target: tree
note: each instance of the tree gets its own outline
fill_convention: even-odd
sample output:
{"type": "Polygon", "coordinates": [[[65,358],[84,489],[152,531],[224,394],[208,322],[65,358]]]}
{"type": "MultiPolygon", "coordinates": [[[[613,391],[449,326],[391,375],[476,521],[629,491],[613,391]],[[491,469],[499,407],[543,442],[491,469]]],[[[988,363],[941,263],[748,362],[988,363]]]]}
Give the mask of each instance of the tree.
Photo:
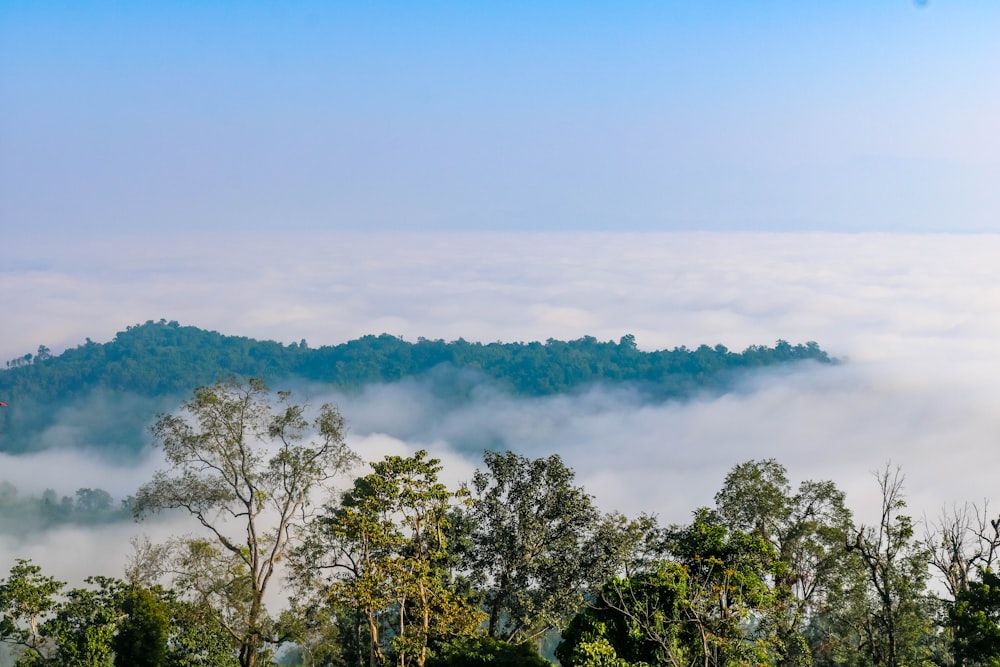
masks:
{"type": "Polygon", "coordinates": [[[662,561],[654,566],[628,577],[615,577],[604,586],[597,600],[575,616],[562,634],[562,641],[555,651],[562,667],[624,667],[637,664],[685,667],[690,663],[683,641],[690,634],[685,632],[688,573],[678,562],[662,561]]]}
{"type": "Polygon", "coordinates": [[[722,488],[715,497],[718,513],[724,524],[732,530],[744,531],[768,542],[773,550],[775,561],[772,566],[774,574],[770,581],[774,591],[775,605],[761,623],[773,632],[776,640],[777,664],[782,667],[812,665],[811,650],[802,631],[814,615],[824,612],[831,594],[842,587],[851,563],[844,544],[853,527],[851,513],[845,506],[845,495],[830,481],[803,481],[794,494],[784,467],[773,458],[761,461],[749,461],[735,466],[727,475],[722,488]]]}
{"type": "Polygon", "coordinates": [[[291,667],[351,667],[365,664],[366,658],[358,645],[358,633],[352,630],[352,613],[343,613],[324,600],[320,603],[308,598],[302,599],[291,599],[289,608],[280,621],[285,625],[294,645],[281,655],[281,664],[291,667]]]}
{"type": "Polygon", "coordinates": [[[693,523],[672,531],[668,541],[674,560],[682,566],[687,578],[684,610],[688,640],[688,654],[694,659],[693,663],[708,667],[737,664],[764,664],[775,647],[769,637],[758,629],[752,627],[751,621],[767,616],[774,608],[776,596],[767,583],[774,575],[775,554],[772,545],[759,536],[727,528],[714,511],[703,508],[695,511],[693,523]]]}
{"type": "Polygon", "coordinates": [[[76,501],[75,510],[78,514],[82,514],[86,518],[98,518],[102,513],[106,513],[112,508],[113,500],[112,496],[106,491],[102,489],[81,488],[76,491],[77,500],[76,501]]]}
{"type": "Polygon", "coordinates": [[[582,605],[584,589],[601,584],[607,573],[591,547],[590,540],[600,516],[584,489],[573,485],[574,473],[558,456],[532,460],[508,451],[504,453],[485,452],[486,470],[476,471],[472,483],[472,501],[469,509],[475,528],[467,564],[485,591],[485,608],[488,614],[488,635],[512,642],[534,641],[551,628],[561,626],[582,605]]]}
{"type": "Polygon", "coordinates": [[[483,635],[459,637],[449,641],[439,647],[437,653],[428,660],[427,667],[552,667],[552,663],[540,656],[530,644],[512,644],[483,635]]]}
{"type": "Polygon", "coordinates": [[[347,610],[360,620],[368,650],[368,663],[373,667],[393,662],[401,667],[412,665],[423,667],[430,655],[432,643],[475,632],[483,616],[452,586],[447,557],[448,516],[456,495],[439,482],[440,460],[427,458],[427,451],[420,451],[410,457],[386,456],[384,460],[371,463],[372,473],[355,480],[353,488],[346,493],[339,505],[330,507],[328,515],[315,524],[313,542],[300,553],[302,580],[319,584],[325,598],[338,610],[347,610]]]}
{"type": "Polygon", "coordinates": [[[76,588],[67,592],[54,617],[47,621],[43,628],[44,634],[54,640],[57,646],[54,662],[64,667],[111,667],[113,656],[113,638],[118,630],[125,585],[119,580],[106,577],[89,577],[85,580],[93,588],[76,588]]]}
{"type": "Polygon", "coordinates": [[[41,625],[55,613],[59,605],[56,595],[65,584],[43,574],[40,567],[24,559],[17,559],[7,578],[0,581],[0,640],[20,647],[31,656],[45,660],[53,649],[52,642],[43,637],[41,625]]]}
{"type": "MultiPolygon", "coordinates": [[[[959,667],[966,663],[977,664],[983,661],[979,649],[971,650],[970,646],[982,644],[969,634],[973,610],[984,611],[979,605],[989,601],[991,589],[986,580],[994,580],[993,565],[1000,553],[1000,519],[988,519],[988,503],[984,501],[982,508],[967,503],[961,506],[955,505],[949,510],[943,510],[935,522],[926,522],[924,543],[929,556],[932,570],[936,572],[939,583],[943,585],[945,596],[937,598],[939,613],[938,623],[942,626],[953,663],[959,667]]],[[[983,643],[988,640],[989,632],[981,635],[983,643]]]]}
{"type": "Polygon", "coordinates": [[[773,557],[772,549],[763,539],[726,528],[713,511],[703,508],[696,511],[694,521],[688,526],[672,528],[668,537],[669,556],[627,577],[615,577],[604,585],[596,601],[573,619],[555,653],[564,667],[624,667],[644,665],[668,665],[672,667],[715,667],[766,663],[773,645],[755,631],[753,622],[770,611],[775,599],[766,582],[773,557]]]}
{"type": "MultiPolygon", "coordinates": [[[[167,633],[176,629],[168,615],[158,619],[158,642],[161,653],[149,639],[154,636],[146,613],[146,621],[134,602],[138,599],[154,597],[144,589],[130,589],[125,582],[109,577],[87,577],[88,588],[75,588],[59,595],[64,585],[41,573],[40,567],[20,559],[12,569],[11,576],[0,584],[0,639],[17,645],[23,650],[16,666],[55,665],[62,667],[111,667],[112,663],[132,667],[165,667],[167,633]]],[[[172,666],[185,667],[190,663],[174,662],[172,666]]]]}
{"type": "Polygon", "coordinates": [[[923,658],[921,642],[929,632],[930,621],[926,613],[924,592],[928,573],[928,555],[923,545],[915,541],[912,519],[901,513],[906,506],[903,490],[904,478],[900,470],[887,467],[876,474],[882,498],[880,519],[876,525],[861,526],[847,549],[859,557],[863,566],[868,604],[859,630],[863,649],[872,665],[879,667],[897,667],[920,662],[923,658]]]}
{"type": "Polygon", "coordinates": [[[122,612],[124,616],[113,642],[115,657],[115,667],[166,667],[168,654],[168,640],[171,629],[170,613],[168,604],[151,590],[144,588],[133,588],[125,593],[122,603],[122,612]]]}
{"type": "Polygon", "coordinates": [[[997,667],[1000,663],[1000,578],[989,569],[980,570],[978,581],[969,581],[966,587],[958,593],[955,603],[949,610],[948,625],[954,634],[954,652],[957,665],[964,665],[997,667]]]}
{"type": "Polygon", "coordinates": [[[292,403],[290,392],[278,392],[278,410],[272,408],[269,391],[261,379],[252,379],[245,383],[230,381],[196,389],[192,398],[182,404],[180,414],[161,415],[152,429],[156,443],[162,447],[170,470],[157,472],[153,480],[138,489],[133,508],[137,517],[167,509],[185,509],[208,533],[205,539],[182,539],[177,554],[178,583],[197,600],[209,604],[234,641],[242,667],[255,667],[268,644],[280,641],[265,607],[265,596],[280,561],[296,541],[312,505],[314,494],[357,460],[344,441],[344,420],[331,405],[323,405],[311,422],[307,417],[307,406],[292,403]]]}
{"type": "Polygon", "coordinates": [[[171,632],[168,642],[168,653],[167,664],[171,667],[239,667],[238,655],[232,651],[232,641],[226,629],[221,623],[216,611],[203,602],[192,602],[178,599],[169,593],[165,598],[171,614],[171,632]]]}
{"type": "Polygon", "coordinates": [[[1000,552],[1000,519],[988,519],[988,503],[984,502],[982,509],[975,505],[966,504],[961,507],[955,506],[948,512],[944,510],[936,521],[928,525],[924,539],[932,568],[937,571],[939,579],[952,601],[956,600],[962,591],[966,590],[978,572],[992,568],[1000,552]]]}

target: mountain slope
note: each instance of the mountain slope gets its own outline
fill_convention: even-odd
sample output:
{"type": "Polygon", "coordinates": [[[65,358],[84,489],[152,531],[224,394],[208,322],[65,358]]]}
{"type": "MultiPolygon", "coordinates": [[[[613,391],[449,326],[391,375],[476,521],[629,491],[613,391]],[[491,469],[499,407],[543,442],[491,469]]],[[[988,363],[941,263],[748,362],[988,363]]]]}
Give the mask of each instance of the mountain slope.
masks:
{"type": "Polygon", "coordinates": [[[720,345],[645,352],[638,349],[630,335],[617,342],[601,342],[589,336],[569,342],[483,343],[419,339],[415,344],[390,335],[367,336],[338,345],[310,348],[305,341],[289,345],[218,333],[162,320],[128,327],[108,343],[88,342],[52,357],[45,349],[10,363],[0,374],[0,397],[12,406],[0,412],[0,451],[25,451],[57,446],[83,446],[135,450],[141,446],[143,429],[158,411],[166,410],[196,387],[227,376],[261,377],[274,387],[294,379],[304,379],[342,390],[355,390],[367,384],[395,382],[407,378],[428,378],[436,391],[457,394],[466,391],[470,376],[517,395],[538,396],[577,391],[596,383],[632,383],[652,400],[681,399],[700,391],[724,392],[742,372],[808,360],[832,364],[828,355],[814,343],[796,346],[780,340],[774,347],[753,346],[737,354],[720,345]]]}

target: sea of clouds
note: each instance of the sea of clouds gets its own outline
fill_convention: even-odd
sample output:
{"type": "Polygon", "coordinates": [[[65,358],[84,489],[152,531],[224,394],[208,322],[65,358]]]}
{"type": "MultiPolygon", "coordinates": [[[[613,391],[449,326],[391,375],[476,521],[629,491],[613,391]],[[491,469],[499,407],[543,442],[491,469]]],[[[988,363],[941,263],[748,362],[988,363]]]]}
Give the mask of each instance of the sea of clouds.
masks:
{"type": "MultiPolygon", "coordinates": [[[[195,235],[22,243],[9,249],[0,271],[0,307],[5,323],[0,358],[15,358],[46,344],[56,354],[87,339],[105,343],[126,326],[162,318],[230,334],[320,346],[383,331],[415,342],[417,337],[511,342],[592,336],[611,341],[632,333],[641,349],[723,344],[737,351],[754,344],[815,341],[843,363],[832,367],[814,364],[752,376],[731,393],[666,404],[643,403],[627,391],[601,387],[575,397],[515,398],[485,388],[464,405],[441,405],[417,382],[371,387],[357,396],[330,395],[305,387],[311,401],[334,400],[350,424],[350,442],[365,460],[425,448],[444,460],[446,477],[453,485],[470,478],[483,448],[507,447],[534,457],[559,453],[603,509],[657,513],[664,523],[685,521],[695,507],[711,504],[729,468],[743,460],[775,457],[787,467],[791,480],[833,479],[861,520],[871,520],[880,498],[873,471],[901,466],[911,515],[932,520],[952,504],[1000,499],[996,482],[1000,459],[1000,282],[996,270],[1000,236],[863,234],[485,234],[465,234],[195,235]]],[[[120,574],[131,535],[195,530],[189,523],[148,523],[91,530],[63,530],[17,539],[0,536],[0,577],[14,555],[33,558],[66,580],[88,574],[120,574]]],[[[102,487],[121,497],[133,491],[160,465],[156,454],[126,465],[53,451],[27,456],[0,455],[0,477],[27,491],[102,487]]]]}

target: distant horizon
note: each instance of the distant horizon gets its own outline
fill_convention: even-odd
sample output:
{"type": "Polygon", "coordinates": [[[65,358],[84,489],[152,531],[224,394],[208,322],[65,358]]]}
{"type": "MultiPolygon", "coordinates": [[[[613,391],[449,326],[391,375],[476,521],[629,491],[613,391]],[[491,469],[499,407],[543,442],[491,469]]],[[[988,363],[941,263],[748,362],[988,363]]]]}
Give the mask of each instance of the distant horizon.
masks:
{"type": "MultiPolygon", "coordinates": [[[[719,321],[683,311],[713,281],[723,281],[719,288],[736,294],[763,279],[775,290],[821,294],[860,288],[867,273],[884,264],[908,277],[910,261],[951,281],[950,273],[984,271],[976,289],[989,289],[985,262],[992,266],[1000,234],[858,232],[518,232],[390,233],[285,232],[228,234],[214,230],[190,233],[173,230],[160,237],[104,234],[36,239],[6,239],[4,271],[0,272],[0,310],[18,317],[0,340],[0,359],[33,353],[41,343],[56,351],[82,343],[85,337],[107,341],[123,327],[161,318],[226,333],[289,343],[301,340],[341,342],[363,335],[386,333],[407,337],[478,340],[574,339],[583,335],[616,340],[628,332],[646,349],[721,343],[733,349],[783,339],[799,343],[814,340],[835,356],[857,352],[823,329],[760,319],[737,302],[719,301],[719,321]],[[660,329],[653,308],[683,313],[691,328],[660,329]]],[[[832,310],[816,322],[834,322],[839,315],[832,310]]],[[[771,299],[759,293],[751,299],[771,299]]]]}

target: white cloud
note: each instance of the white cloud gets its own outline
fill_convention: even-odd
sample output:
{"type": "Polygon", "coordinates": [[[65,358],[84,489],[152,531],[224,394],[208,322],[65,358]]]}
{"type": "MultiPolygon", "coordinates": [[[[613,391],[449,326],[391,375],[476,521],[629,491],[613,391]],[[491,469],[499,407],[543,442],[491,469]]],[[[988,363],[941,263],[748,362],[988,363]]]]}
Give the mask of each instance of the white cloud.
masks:
{"type": "MultiPolygon", "coordinates": [[[[995,494],[995,471],[1000,465],[1000,413],[994,409],[1000,390],[1000,286],[994,276],[1000,236],[835,234],[462,234],[158,239],[77,246],[14,247],[13,260],[0,274],[0,305],[6,324],[0,355],[8,359],[47,344],[56,352],[90,337],[103,342],[126,325],[162,317],[226,333],[292,342],[305,338],[314,347],[382,331],[402,336],[489,341],[569,339],[589,334],[606,341],[632,332],[643,349],[722,343],[737,351],[749,345],[813,340],[848,363],[760,376],[732,394],[680,404],[647,405],[622,392],[597,390],[580,397],[517,399],[485,391],[463,406],[442,406],[416,383],[371,388],[361,395],[334,397],[351,424],[352,443],[368,458],[424,447],[444,459],[452,481],[469,478],[483,447],[508,446],[534,456],[560,453],[602,505],[634,513],[643,509],[680,522],[698,505],[711,503],[727,469],[742,460],[776,456],[794,478],[832,479],[848,492],[849,503],[865,518],[877,492],[871,473],[891,461],[903,467],[913,514],[935,516],[946,503],[981,500],[995,494]]],[[[0,465],[34,488],[53,486],[63,470],[79,471],[85,486],[127,487],[128,474],[73,458],[59,465],[42,458],[2,458],[0,465]]],[[[133,474],[144,478],[152,466],[145,464],[133,474]]]]}
{"type": "Polygon", "coordinates": [[[6,480],[15,486],[24,495],[40,496],[46,489],[52,489],[59,496],[72,496],[79,488],[102,488],[120,500],[133,493],[141,483],[151,478],[154,471],[164,464],[159,452],[151,453],[140,460],[117,461],[97,458],[89,451],[51,449],[24,455],[15,455],[0,453],[0,481],[6,480]]]}

